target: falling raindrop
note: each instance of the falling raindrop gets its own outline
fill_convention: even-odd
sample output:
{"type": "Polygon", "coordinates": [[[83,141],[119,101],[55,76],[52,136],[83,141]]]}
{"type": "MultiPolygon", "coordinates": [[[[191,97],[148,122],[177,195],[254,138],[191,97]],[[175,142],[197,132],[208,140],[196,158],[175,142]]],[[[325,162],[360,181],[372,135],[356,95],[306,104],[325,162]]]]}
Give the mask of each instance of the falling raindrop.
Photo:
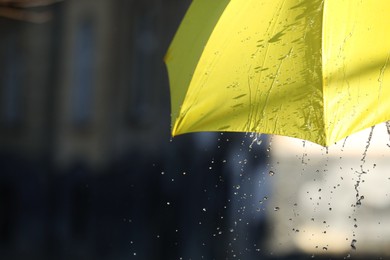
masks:
{"type": "Polygon", "coordinates": [[[362,168],[362,172],[366,172],[363,169],[363,164],[365,164],[367,153],[368,150],[371,144],[372,136],[373,136],[373,132],[375,128],[375,126],[372,126],[370,130],[370,131],[367,142],[366,143],[365,149],[363,153],[363,155],[361,159],[362,163],[361,168],[362,168]]]}
{"type": "Polygon", "coordinates": [[[251,150],[254,144],[261,145],[262,141],[262,137],[261,139],[262,134],[256,133],[255,134],[251,134],[253,135],[249,136],[253,138],[251,144],[250,143],[249,147],[251,150]]]}
{"type": "Polygon", "coordinates": [[[342,151],[344,151],[345,146],[348,139],[348,135],[344,140],[342,146],[342,151]]]}
{"type": "MultiPolygon", "coordinates": [[[[390,121],[388,121],[385,123],[387,130],[387,132],[389,136],[389,142],[390,140],[390,121]]],[[[387,144],[388,147],[390,147],[390,144],[387,144]]]]}
{"type": "Polygon", "coordinates": [[[356,239],[353,239],[350,245],[352,249],[356,250],[356,245],[355,245],[357,241],[356,239]]]}

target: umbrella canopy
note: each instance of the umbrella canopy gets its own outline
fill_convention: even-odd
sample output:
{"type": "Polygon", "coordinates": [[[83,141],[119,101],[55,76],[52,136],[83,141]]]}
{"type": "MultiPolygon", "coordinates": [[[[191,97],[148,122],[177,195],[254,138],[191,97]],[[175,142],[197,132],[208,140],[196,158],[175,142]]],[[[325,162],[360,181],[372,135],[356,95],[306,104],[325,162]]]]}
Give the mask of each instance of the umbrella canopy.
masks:
{"type": "Polygon", "coordinates": [[[353,133],[390,119],[390,35],[387,31],[390,23],[390,0],[363,0],[359,1],[345,0],[194,0],[179,28],[165,57],[168,70],[171,92],[172,122],[172,134],[176,135],[190,132],[211,131],[251,132],[284,135],[303,139],[327,146],[353,133]]]}

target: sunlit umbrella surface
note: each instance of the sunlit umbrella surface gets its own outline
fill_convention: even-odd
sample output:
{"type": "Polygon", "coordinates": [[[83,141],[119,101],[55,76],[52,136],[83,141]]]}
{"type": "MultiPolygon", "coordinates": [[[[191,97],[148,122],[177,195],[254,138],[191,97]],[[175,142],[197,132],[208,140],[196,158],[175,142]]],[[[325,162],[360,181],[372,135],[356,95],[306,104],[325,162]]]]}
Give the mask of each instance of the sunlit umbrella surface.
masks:
{"type": "Polygon", "coordinates": [[[176,135],[190,132],[209,131],[251,132],[284,135],[303,139],[327,146],[353,133],[390,119],[390,32],[390,0],[384,0],[271,0],[194,0],[180,26],[165,57],[168,70],[171,92],[172,122],[172,134],[176,135]]]}

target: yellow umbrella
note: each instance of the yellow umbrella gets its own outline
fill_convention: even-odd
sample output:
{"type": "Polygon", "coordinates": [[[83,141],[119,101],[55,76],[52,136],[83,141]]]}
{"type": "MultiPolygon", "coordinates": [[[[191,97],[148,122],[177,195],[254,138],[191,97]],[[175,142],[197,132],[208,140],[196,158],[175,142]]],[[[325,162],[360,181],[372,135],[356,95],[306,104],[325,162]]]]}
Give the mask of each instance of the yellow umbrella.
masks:
{"type": "Polygon", "coordinates": [[[390,58],[390,0],[206,0],[194,0],[171,44],[165,58],[168,70],[171,92],[172,122],[172,134],[176,135],[190,132],[211,131],[251,132],[284,135],[303,139],[327,146],[353,133],[390,119],[390,70],[388,66],[390,58]]]}

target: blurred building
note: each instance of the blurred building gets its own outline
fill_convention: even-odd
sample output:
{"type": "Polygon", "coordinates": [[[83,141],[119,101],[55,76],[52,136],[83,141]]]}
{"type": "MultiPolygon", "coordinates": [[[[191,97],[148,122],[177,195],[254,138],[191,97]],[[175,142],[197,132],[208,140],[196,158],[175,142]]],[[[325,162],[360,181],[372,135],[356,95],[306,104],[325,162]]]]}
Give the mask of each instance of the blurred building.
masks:
{"type": "Polygon", "coordinates": [[[153,126],[166,124],[169,114],[169,92],[162,58],[175,29],[172,25],[173,18],[178,23],[183,12],[178,9],[184,5],[172,0],[164,4],[160,1],[67,1],[53,6],[54,20],[45,24],[36,25],[2,19],[1,64],[2,75],[1,80],[1,150],[5,152],[13,151],[25,157],[49,160],[55,165],[63,167],[81,160],[93,167],[100,167],[120,157],[130,146],[152,151],[160,145],[158,135],[167,134],[170,129],[153,126]]]}
{"type": "MultiPolygon", "coordinates": [[[[46,256],[50,259],[113,258],[112,253],[123,254],[118,248],[127,248],[130,244],[127,233],[140,238],[139,244],[147,244],[148,238],[136,235],[148,220],[150,211],[158,211],[159,200],[154,200],[161,193],[157,175],[148,176],[153,170],[151,165],[163,162],[164,148],[169,141],[169,90],[163,60],[164,54],[188,3],[177,1],[82,0],[78,1],[66,1],[44,8],[53,13],[53,20],[43,24],[33,24],[0,18],[0,250],[1,259],[41,259],[46,256]],[[131,215],[140,220],[138,228],[129,230],[131,215]],[[112,234],[104,225],[108,225],[114,230],[122,226],[124,221],[128,224],[117,234],[112,234]],[[155,190],[146,191],[150,181],[155,190]],[[109,221],[118,217],[120,221],[115,224],[109,221]],[[119,240],[121,244],[111,248],[119,240]],[[138,183],[141,187],[132,189],[138,183]]],[[[133,255],[133,250],[129,250],[124,254],[133,255]]],[[[139,251],[148,252],[138,245],[139,251]]],[[[37,8],[31,11],[41,11],[37,8]]]]}

